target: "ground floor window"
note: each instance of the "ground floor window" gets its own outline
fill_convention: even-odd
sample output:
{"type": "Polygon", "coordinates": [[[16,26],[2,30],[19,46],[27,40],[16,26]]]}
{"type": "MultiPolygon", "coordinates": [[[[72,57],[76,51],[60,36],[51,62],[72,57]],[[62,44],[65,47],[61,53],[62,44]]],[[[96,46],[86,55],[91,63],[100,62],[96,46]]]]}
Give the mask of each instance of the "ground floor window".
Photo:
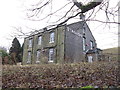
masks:
{"type": "Polygon", "coordinates": [[[49,51],[49,56],[48,60],[49,62],[53,62],[54,60],[55,52],[54,48],[50,48],[49,51]]]}
{"type": "Polygon", "coordinates": [[[27,63],[31,63],[31,51],[29,51],[28,54],[27,63]]]}
{"type": "Polygon", "coordinates": [[[37,50],[37,57],[36,55],[37,59],[36,57],[36,63],[40,63],[40,57],[41,53],[40,50],[37,50]]]}

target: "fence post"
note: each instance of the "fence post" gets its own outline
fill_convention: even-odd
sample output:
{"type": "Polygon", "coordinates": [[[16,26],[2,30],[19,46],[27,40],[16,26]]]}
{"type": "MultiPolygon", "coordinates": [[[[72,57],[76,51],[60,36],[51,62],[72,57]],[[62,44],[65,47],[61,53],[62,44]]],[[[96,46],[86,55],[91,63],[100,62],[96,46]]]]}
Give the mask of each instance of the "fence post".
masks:
{"type": "Polygon", "coordinates": [[[2,52],[0,52],[0,90],[2,89],[2,52]]]}

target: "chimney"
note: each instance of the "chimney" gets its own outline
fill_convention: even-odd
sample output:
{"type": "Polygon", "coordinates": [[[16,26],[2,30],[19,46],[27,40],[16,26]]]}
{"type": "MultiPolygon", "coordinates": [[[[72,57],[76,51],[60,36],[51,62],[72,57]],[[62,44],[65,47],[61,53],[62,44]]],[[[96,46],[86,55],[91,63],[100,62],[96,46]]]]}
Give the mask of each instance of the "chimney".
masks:
{"type": "Polygon", "coordinates": [[[82,12],[80,15],[80,18],[83,22],[85,20],[85,16],[82,12]]]}
{"type": "Polygon", "coordinates": [[[45,28],[43,28],[44,31],[48,31],[47,30],[46,26],[45,28]]]}

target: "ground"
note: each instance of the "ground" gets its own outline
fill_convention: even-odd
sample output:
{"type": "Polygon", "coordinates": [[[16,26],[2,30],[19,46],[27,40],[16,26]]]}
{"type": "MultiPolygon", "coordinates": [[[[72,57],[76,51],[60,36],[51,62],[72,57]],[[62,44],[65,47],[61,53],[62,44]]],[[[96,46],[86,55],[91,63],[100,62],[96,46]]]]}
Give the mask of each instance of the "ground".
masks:
{"type": "Polygon", "coordinates": [[[54,64],[36,65],[12,65],[14,66],[8,65],[4,65],[3,68],[2,80],[3,86],[1,87],[6,88],[50,88],[48,89],[57,88],[78,88],[86,86],[101,87],[105,88],[110,86],[119,87],[120,85],[119,83],[118,85],[118,78],[117,80],[118,74],[118,62],[116,61],[105,62],[100,61],[102,62],[97,62],[89,63],[85,62],[70,64],[54,64]]]}

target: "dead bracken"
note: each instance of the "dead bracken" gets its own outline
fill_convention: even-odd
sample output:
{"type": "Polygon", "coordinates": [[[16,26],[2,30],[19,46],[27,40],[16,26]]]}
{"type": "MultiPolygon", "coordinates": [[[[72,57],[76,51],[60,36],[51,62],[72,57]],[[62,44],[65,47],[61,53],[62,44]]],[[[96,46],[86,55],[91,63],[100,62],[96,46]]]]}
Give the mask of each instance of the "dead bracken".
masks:
{"type": "Polygon", "coordinates": [[[53,64],[29,65],[17,66],[17,65],[12,66],[8,65],[4,65],[3,68],[2,80],[3,84],[2,88],[73,88],[73,87],[77,88],[86,86],[90,85],[96,87],[96,86],[99,87],[118,86],[117,77],[118,71],[117,61],[113,61],[109,62],[97,62],[89,63],[85,62],[68,64],[53,64]]]}

